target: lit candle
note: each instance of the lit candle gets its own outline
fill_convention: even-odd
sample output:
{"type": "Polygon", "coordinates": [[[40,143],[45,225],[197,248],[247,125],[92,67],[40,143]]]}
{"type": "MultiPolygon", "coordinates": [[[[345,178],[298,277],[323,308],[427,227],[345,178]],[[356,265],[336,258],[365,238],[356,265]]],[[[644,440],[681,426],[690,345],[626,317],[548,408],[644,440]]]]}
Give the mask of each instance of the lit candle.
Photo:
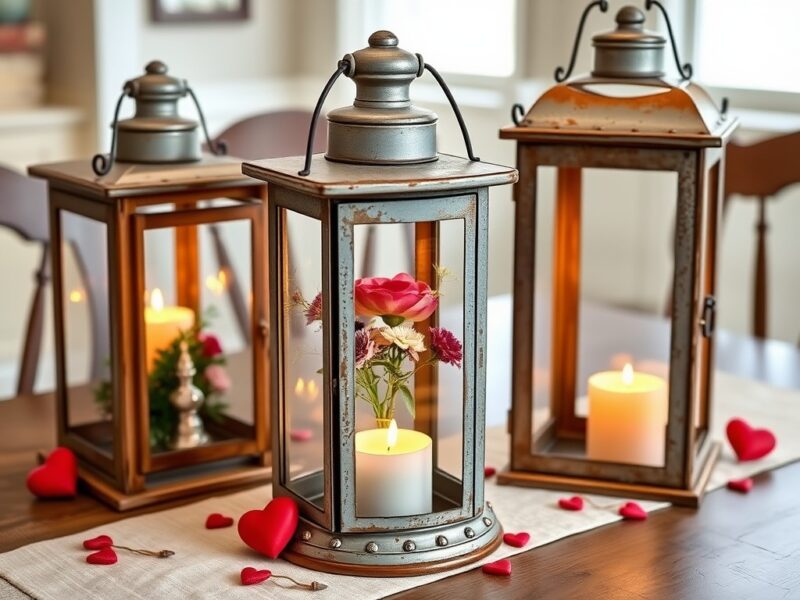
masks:
{"type": "Polygon", "coordinates": [[[178,306],[165,306],[161,289],[155,288],[150,295],[150,306],[145,308],[146,355],[147,359],[148,370],[151,369],[156,358],[159,350],[167,348],[176,338],[180,331],[189,329],[194,325],[195,317],[194,311],[189,308],[178,306]]]}
{"type": "Polygon", "coordinates": [[[589,408],[587,427],[587,457],[592,460],[658,466],[664,466],[666,428],[668,412],[667,386],[663,378],[653,375],[634,372],[631,364],[626,364],[622,371],[610,371],[593,374],[588,380],[589,408]]]}
{"type": "Polygon", "coordinates": [[[432,439],[421,432],[398,428],[393,418],[388,429],[373,429],[356,433],[356,514],[361,517],[388,517],[414,515],[432,512],[432,439]]]}

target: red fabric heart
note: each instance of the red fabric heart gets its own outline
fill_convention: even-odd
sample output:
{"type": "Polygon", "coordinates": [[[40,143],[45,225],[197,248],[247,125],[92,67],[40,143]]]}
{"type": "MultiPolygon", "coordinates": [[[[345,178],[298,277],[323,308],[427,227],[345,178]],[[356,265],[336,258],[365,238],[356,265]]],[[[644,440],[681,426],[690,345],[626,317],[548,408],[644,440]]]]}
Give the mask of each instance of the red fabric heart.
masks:
{"type": "Polygon", "coordinates": [[[86,562],[90,564],[101,565],[111,565],[116,563],[118,559],[117,555],[113,549],[109,547],[105,547],[98,551],[88,555],[86,558],[86,562]]]}
{"type": "Polygon", "coordinates": [[[206,529],[215,529],[228,527],[234,524],[234,520],[232,517],[228,517],[223,515],[219,513],[215,513],[208,515],[205,524],[206,529]]]}
{"type": "Polygon", "coordinates": [[[294,441],[303,442],[311,440],[313,437],[313,431],[310,429],[300,428],[302,429],[294,429],[290,431],[290,439],[294,441]]]}
{"type": "Polygon", "coordinates": [[[485,466],[484,469],[484,476],[485,478],[489,478],[495,475],[496,473],[496,468],[492,466],[485,466]]]}
{"type": "Polygon", "coordinates": [[[744,493],[748,493],[752,488],[754,483],[752,478],[742,478],[744,479],[732,480],[728,481],[727,484],[728,489],[739,492],[744,493]]]}
{"type": "Polygon", "coordinates": [[[519,548],[523,547],[529,542],[530,538],[530,534],[526,532],[520,532],[515,534],[509,533],[505,533],[503,537],[503,541],[508,545],[519,548]]]}
{"type": "Polygon", "coordinates": [[[619,508],[619,513],[624,519],[631,520],[647,520],[647,514],[641,506],[635,502],[627,502],[619,508]]]}
{"type": "Polygon", "coordinates": [[[296,503],[293,499],[286,497],[278,497],[269,502],[263,510],[252,510],[246,513],[238,521],[238,532],[241,539],[249,546],[258,552],[274,559],[281,553],[291,539],[297,527],[298,521],[298,508],[296,503]]]}
{"type": "Polygon", "coordinates": [[[562,498],[558,500],[559,507],[565,510],[575,511],[579,511],[583,509],[584,502],[582,497],[578,496],[574,496],[570,498],[562,498]]]}
{"type": "Polygon", "coordinates": [[[760,459],[769,454],[775,447],[776,443],[776,439],[773,433],[766,429],[753,429],[745,420],[738,418],[734,418],[729,421],[726,427],[727,436],[730,443],[740,462],[760,459]]]}
{"type": "Polygon", "coordinates": [[[505,576],[510,576],[512,569],[511,562],[507,559],[502,559],[482,565],[482,571],[487,574],[505,576]]]}
{"type": "Polygon", "coordinates": [[[107,535],[100,535],[93,538],[84,541],[82,546],[86,549],[93,550],[97,550],[105,548],[113,545],[113,539],[107,535]]]}
{"type": "Polygon", "coordinates": [[[77,480],[77,465],[75,457],[72,451],[64,447],[56,447],[47,457],[42,465],[31,470],[27,477],[26,486],[31,493],[40,498],[59,498],[72,497],[76,496],[77,480]]]}
{"type": "Polygon", "coordinates": [[[242,569],[240,576],[242,585],[252,585],[260,583],[269,579],[272,575],[271,571],[267,570],[258,570],[252,567],[246,567],[242,569]]]}

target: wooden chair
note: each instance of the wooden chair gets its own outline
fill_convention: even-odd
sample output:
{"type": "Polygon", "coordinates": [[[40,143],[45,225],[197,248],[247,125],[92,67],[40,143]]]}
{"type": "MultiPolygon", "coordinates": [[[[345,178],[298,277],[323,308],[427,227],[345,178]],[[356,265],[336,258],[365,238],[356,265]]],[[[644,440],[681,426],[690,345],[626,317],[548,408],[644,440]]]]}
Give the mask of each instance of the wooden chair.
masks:
{"type": "Polygon", "coordinates": [[[774,137],[749,145],[730,143],[727,148],[726,159],[723,212],[726,210],[733,195],[754,198],[758,203],[758,214],[756,224],[756,257],[753,290],[752,335],[758,338],[767,338],[768,290],[767,255],[767,235],[769,227],[767,219],[767,202],[789,185],[800,182],[800,131],[790,134],[774,137]]]}

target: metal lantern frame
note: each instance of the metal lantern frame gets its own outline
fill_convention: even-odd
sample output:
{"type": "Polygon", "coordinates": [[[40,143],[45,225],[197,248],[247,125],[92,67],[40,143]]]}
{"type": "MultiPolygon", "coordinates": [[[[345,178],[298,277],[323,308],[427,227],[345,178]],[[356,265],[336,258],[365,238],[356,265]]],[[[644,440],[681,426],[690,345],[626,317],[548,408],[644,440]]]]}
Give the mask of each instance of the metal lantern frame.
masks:
{"type": "MultiPolygon", "coordinates": [[[[270,473],[270,432],[268,402],[267,289],[265,219],[265,186],[241,176],[238,159],[207,156],[191,164],[157,165],[115,164],[104,177],[96,177],[87,160],[30,167],[31,175],[48,180],[55,320],[58,444],[73,449],[79,460],[79,476],[91,492],[120,511],[187,495],[267,480],[270,473]],[[179,303],[200,312],[198,226],[221,224],[231,221],[249,221],[251,230],[251,274],[253,298],[250,320],[245,322],[251,347],[253,426],[226,417],[219,425],[227,437],[202,446],[153,454],[149,441],[149,409],[144,326],[144,234],[157,229],[175,228],[176,291],[179,303]],[[97,423],[70,427],[66,359],[63,242],[61,214],[71,213],[106,225],[108,299],[90,299],[109,303],[109,361],[113,419],[109,424],[97,423]],[[222,206],[204,206],[199,203],[222,198],[234,201],[222,206]],[[157,205],[173,205],[165,211],[147,210],[157,205]]],[[[94,362],[104,360],[95,347],[94,362]]]]}
{"type": "MultiPolygon", "coordinates": [[[[516,181],[515,169],[440,154],[436,162],[412,166],[363,166],[329,162],[319,154],[310,161],[310,176],[297,176],[302,157],[244,163],[242,172],[268,182],[270,258],[271,322],[273,417],[274,496],[292,496],[299,503],[301,519],[297,534],[283,555],[290,561],[319,570],[370,576],[412,575],[450,568],[476,559],[492,551],[500,541],[500,525],[483,496],[488,206],[488,187],[516,181]],[[434,494],[441,506],[428,514],[399,517],[359,517],[355,512],[355,445],[354,336],[355,332],[353,227],[360,224],[413,223],[415,228],[415,274],[418,279],[434,285],[439,244],[438,221],[460,218],[464,223],[463,449],[461,482],[434,466],[434,494]],[[287,260],[285,211],[289,210],[315,219],[321,223],[323,334],[323,470],[306,476],[308,494],[297,494],[298,481],[288,485],[290,475],[287,447],[286,396],[291,387],[284,377],[282,314],[290,291],[284,276],[287,260]],[[321,509],[307,498],[322,493],[321,509]]],[[[433,437],[435,464],[437,434],[435,373],[421,372],[414,378],[418,414],[414,428],[433,437]]],[[[425,324],[436,325],[435,314],[425,324]]]]}
{"type": "MultiPolygon", "coordinates": [[[[595,74],[571,79],[560,67],[556,72],[558,84],[543,93],[523,119],[518,104],[512,111],[516,126],[501,129],[500,138],[517,140],[517,163],[521,176],[515,187],[515,260],[514,273],[512,406],[510,414],[511,455],[509,468],[497,475],[500,483],[657,499],[696,507],[701,498],[720,449],[709,433],[714,352],[713,328],[716,286],[716,249],[720,216],[725,147],[737,121],[716,108],[705,92],[687,79],[676,82],[665,80],[658,70],[664,39],[638,29],[642,42],[625,55],[613,33],[596,36],[595,74]],[[665,464],[661,467],[590,460],[579,454],[586,432],[586,419],[576,414],[581,226],[581,170],[587,168],[673,172],[677,174],[676,220],[674,227],[674,274],[671,299],[671,322],[665,464]],[[543,166],[556,168],[550,383],[550,416],[546,423],[534,422],[534,281],[537,208],[537,169],[543,166]],[[608,98],[594,92],[598,84],[662,87],[662,94],[608,98]],[[637,77],[636,69],[647,73],[637,77]]],[[[637,8],[625,7],[616,17],[622,28],[640,25],[644,18],[637,8]]],[[[678,64],[678,70],[691,76],[691,66],[678,64]]],[[[593,2],[585,11],[583,19],[594,4],[607,9],[606,2],[593,2]]]]}

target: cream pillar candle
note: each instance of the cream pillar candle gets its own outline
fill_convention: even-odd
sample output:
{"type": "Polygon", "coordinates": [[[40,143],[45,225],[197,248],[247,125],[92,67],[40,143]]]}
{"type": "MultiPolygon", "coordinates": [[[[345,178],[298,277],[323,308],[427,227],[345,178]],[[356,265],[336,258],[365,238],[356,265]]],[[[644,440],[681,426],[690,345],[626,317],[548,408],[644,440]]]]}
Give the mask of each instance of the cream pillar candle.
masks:
{"type": "Polygon", "coordinates": [[[144,316],[145,326],[146,362],[148,370],[152,369],[153,364],[157,356],[158,350],[165,348],[175,340],[181,330],[188,330],[194,325],[195,317],[194,311],[189,308],[177,306],[164,306],[163,296],[159,288],[155,288],[150,295],[150,306],[146,307],[144,316]]]}
{"type": "Polygon", "coordinates": [[[356,451],[356,514],[360,517],[393,517],[429,513],[432,509],[432,439],[421,432],[398,428],[394,419],[388,429],[376,429],[357,432],[355,441],[356,451]]]}
{"type": "Polygon", "coordinates": [[[592,460],[637,464],[660,467],[664,465],[666,427],[668,416],[668,406],[667,387],[664,379],[650,374],[635,373],[628,363],[621,372],[613,371],[597,373],[591,376],[588,381],[589,409],[587,424],[587,457],[592,460]]]}

